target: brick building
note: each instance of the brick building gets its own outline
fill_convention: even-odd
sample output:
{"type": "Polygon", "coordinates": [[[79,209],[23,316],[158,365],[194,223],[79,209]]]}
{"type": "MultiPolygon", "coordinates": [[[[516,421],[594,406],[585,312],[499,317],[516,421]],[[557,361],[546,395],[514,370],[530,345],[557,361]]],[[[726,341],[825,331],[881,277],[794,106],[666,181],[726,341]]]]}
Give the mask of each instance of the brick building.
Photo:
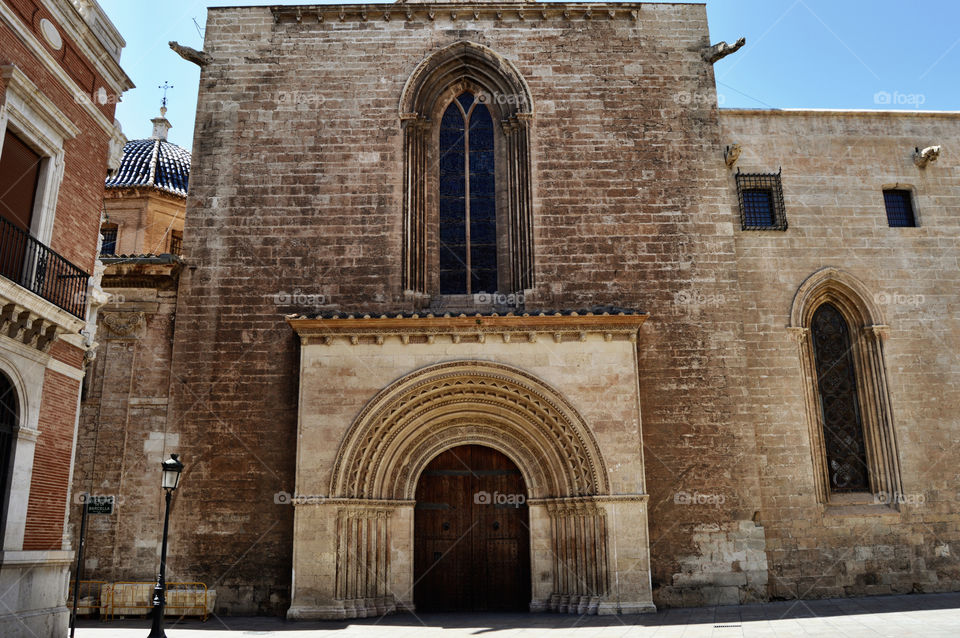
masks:
{"type": "MultiPolygon", "coordinates": [[[[960,113],[719,110],[711,62],[736,47],[711,46],[703,5],[611,3],[406,3],[402,4],[210,9],[203,52],[183,53],[203,67],[172,349],[159,354],[160,340],[143,333],[160,364],[131,363],[138,395],[103,381],[95,404],[150,411],[120,427],[128,448],[91,480],[135,500],[124,465],[147,449],[179,452],[187,465],[172,518],[168,579],[207,582],[224,613],[279,613],[295,619],[366,616],[401,609],[523,609],[606,614],[648,611],[656,607],[960,588],[957,452],[958,235],[960,113]]],[[[157,505],[148,498],[101,522],[123,540],[91,549],[103,578],[151,580],[153,532],[140,537],[127,523],[157,505]]]]}
{"type": "Polygon", "coordinates": [[[95,1],[5,0],[0,3],[0,297],[0,397],[3,403],[0,430],[0,598],[0,634],[7,636],[64,635],[67,623],[66,594],[72,551],[65,523],[71,506],[72,463],[85,355],[94,343],[93,325],[86,323],[90,304],[98,300],[94,270],[102,203],[102,182],[110,165],[116,168],[123,137],[112,116],[120,95],[133,86],[118,64],[124,41],[95,1]]]}

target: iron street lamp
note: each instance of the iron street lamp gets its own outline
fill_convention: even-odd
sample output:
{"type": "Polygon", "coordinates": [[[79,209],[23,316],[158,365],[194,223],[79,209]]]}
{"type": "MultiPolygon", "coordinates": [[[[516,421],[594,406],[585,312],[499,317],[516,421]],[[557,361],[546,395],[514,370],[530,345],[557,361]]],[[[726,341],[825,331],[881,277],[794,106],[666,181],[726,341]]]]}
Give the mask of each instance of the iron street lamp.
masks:
{"type": "Polygon", "coordinates": [[[166,638],[163,626],[163,619],[165,603],[165,569],[170,508],[172,492],[177,488],[184,465],[179,460],[177,454],[171,454],[171,458],[162,462],[162,486],[166,493],[165,498],[166,504],[161,553],[160,568],[153,598],[153,612],[152,627],[148,638],[166,638]]]}

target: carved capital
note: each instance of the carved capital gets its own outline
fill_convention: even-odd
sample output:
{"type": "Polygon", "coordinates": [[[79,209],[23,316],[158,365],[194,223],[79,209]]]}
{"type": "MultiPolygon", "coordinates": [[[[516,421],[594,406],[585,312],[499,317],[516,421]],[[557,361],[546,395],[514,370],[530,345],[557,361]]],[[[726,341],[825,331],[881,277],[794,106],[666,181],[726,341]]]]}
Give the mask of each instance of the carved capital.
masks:
{"type": "Polygon", "coordinates": [[[865,333],[872,335],[883,341],[888,337],[890,328],[888,325],[880,324],[874,324],[876,325],[864,326],[865,333]]]}
{"type": "Polygon", "coordinates": [[[809,328],[801,326],[790,326],[786,329],[795,342],[799,344],[804,342],[809,332],[809,328]]]}
{"type": "Polygon", "coordinates": [[[136,333],[141,326],[144,320],[144,312],[113,312],[109,313],[103,313],[102,318],[102,325],[107,328],[107,338],[137,338],[136,333]]]}

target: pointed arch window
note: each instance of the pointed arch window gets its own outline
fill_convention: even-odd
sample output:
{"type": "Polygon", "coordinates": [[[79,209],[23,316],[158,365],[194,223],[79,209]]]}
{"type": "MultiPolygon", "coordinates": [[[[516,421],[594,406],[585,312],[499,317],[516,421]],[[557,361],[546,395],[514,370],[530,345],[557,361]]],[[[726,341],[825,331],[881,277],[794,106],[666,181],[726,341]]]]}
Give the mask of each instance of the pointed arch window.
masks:
{"type": "Polygon", "coordinates": [[[872,504],[900,508],[897,499],[902,492],[898,447],[884,360],[883,341],[888,330],[868,289],[851,275],[834,268],[826,268],[810,276],[797,291],[791,311],[790,330],[798,343],[805,388],[806,412],[810,438],[817,500],[824,505],[837,506],[872,504]]]}
{"type": "Polygon", "coordinates": [[[470,92],[464,92],[449,104],[441,120],[439,142],[439,267],[441,294],[471,294],[497,291],[496,181],[493,122],[488,108],[470,92]]]}
{"type": "Polygon", "coordinates": [[[824,303],[814,313],[811,327],[826,458],[830,489],[834,492],[866,492],[870,489],[862,420],[857,391],[857,381],[853,358],[849,327],[841,312],[830,303],[824,303]]]}
{"type": "Polygon", "coordinates": [[[429,303],[433,296],[454,296],[481,293],[522,293],[534,287],[530,133],[533,105],[528,86],[511,62],[484,46],[469,42],[457,42],[432,54],[413,71],[402,92],[399,113],[404,132],[403,263],[403,291],[429,303]]]}

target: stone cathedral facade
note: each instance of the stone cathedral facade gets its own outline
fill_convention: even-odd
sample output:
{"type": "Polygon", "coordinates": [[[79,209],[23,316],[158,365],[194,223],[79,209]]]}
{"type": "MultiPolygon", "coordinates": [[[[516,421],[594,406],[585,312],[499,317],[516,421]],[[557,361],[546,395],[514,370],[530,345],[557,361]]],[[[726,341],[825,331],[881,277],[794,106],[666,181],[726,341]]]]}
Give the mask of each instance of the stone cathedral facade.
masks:
{"type": "MultiPolygon", "coordinates": [[[[90,522],[111,544],[89,540],[89,568],[102,580],[152,580],[152,520],[162,515],[160,490],[145,482],[148,451],[178,452],[187,465],[172,515],[168,580],[207,582],[222,613],[278,613],[293,618],[361,617],[407,609],[503,609],[608,614],[648,612],[658,607],[901,592],[956,590],[960,585],[958,234],[960,230],[960,113],[718,110],[712,62],[739,48],[711,42],[703,5],[608,3],[408,3],[210,9],[203,52],[177,48],[203,69],[175,312],[144,320],[98,357],[97,370],[114,378],[86,396],[75,489],[120,494],[115,513],[90,522]],[[112,351],[140,364],[111,364],[112,351]]],[[[144,307],[115,303],[105,311],[144,313],[144,307]]]]}

